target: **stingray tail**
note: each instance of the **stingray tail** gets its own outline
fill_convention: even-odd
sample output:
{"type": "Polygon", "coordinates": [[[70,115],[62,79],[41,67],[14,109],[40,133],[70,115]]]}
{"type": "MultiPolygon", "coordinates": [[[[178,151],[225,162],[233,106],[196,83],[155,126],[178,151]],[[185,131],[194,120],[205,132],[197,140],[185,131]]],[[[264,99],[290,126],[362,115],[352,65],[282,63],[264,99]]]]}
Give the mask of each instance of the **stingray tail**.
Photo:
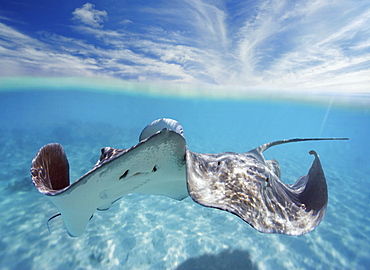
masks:
{"type": "Polygon", "coordinates": [[[31,169],[31,174],[32,180],[38,191],[46,195],[55,194],[69,186],[70,181],[69,174],[69,164],[65,153],[63,147],[59,144],[55,143],[51,143],[46,145],[41,148],[34,158],[32,162],[31,169]]]}
{"type": "Polygon", "coordinates": [[[290,139],[280,140],[272,142],[267,143],[260,146],[255,149],[258,153],[262,153],[263,152],[269,148],[273,146],[274,146],[282,144],[294,142],[311,141],[315,141],[340,140],[349,140],[349,138],[339,138],[334,137],[330,138],[300,138],[290,139]]]}

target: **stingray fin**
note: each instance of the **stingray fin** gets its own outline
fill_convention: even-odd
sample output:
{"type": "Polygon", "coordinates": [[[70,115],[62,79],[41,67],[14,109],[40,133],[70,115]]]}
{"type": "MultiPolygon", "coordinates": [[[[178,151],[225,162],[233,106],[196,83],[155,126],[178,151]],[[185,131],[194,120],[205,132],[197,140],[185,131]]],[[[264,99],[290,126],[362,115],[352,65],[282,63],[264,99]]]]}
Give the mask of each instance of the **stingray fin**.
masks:
{"type": "Polygon", "coordinates": [[[60,144],[54,143],[46,145],[39,150],[32,162],[31,168],[31,172],[32,180],[34,184],[41,193],[46,194],[51,194],[63,189],[69,186],[69,164],[65,153],[63,148],[60,144]]]}
{"type": "Polygon", "coordinates": [[[63,149],[60,145],[54,144],[43,147],[36,156],[32,164],[31,173],[33,181],[40,192],[48,196],[60,212],[67,230],[71,236],[78,236],[83,233],[90,218],[96,210],[105,210],[113,203],[123,196],[130,193],[140,193],[166,196],[180,200],[187,196],[185,169],[185,155],[186,143],[183,136],[171,130],[163,129],[143,140],[129,149],[116,151],[103,151],[102,156],[97,164],[87,173],[75,182],[68,186],[58,190],[51,188],[48,180],[52,179],[50,171],[54,171],[56,163],[53,159],[55,155],[59,158],[64,153],[62,160],[66,160],[63,149]],[[47,159],[49,165],[42,168],[42,174],[38,173],[41,167],[38,165],[40,160],[47,159]],[[54,150],[60,154],[44,155],[45,150],[54,150]],[[39,181],[40,175],[49,175],[45,181],[39,181]]]}
{"type": "Polygon", "coordinates": [[[60,214],[62,213],[57,213],[59,214],[56,214],[48,219],[47,223],[47,227],[49,232],[50,235],[51,233],[51,231],[49,226],[49,222],[55,218],[62,215],[60,214]]]}
{"type": "MultiPolygon", "coordinates": [[[[326,209],[328,197],[326,181],[318,155],[313,151],[309,152],[316,157],[307,175],[299,178],[294,185],[286,185],[280,180],[278,164],[274,162],[270,164],[265,161],[262,155],[262,161],[254,155],[255,149],[250,152],[240,154],[236,153],[204,154],[187,151],[187,177],[189,194],[194,201],[202,205],[228,211],[238,216],[260,232],[269,233],[279,233],[291,235],[299,235],[307,233],[312,230],[321,222],[326,209]]],[[[279,143],[267,145],[264,150],[273,145],[284,143],[289,141],[279,141],[279,143]]]]}
{"type": "MultiPolygon", "coordinates": [[[[316,157],[304,181],[303,186],[302,184],[298,187],[304,186],[303,191],[299,193],[299,201],[301,205],[304,205],[306,211],[313,211],[314,214],[318,214],[323,209],[325,210],[327,204],[328,198],[327,184],[320,160],[316,152],[312,150],[309,152],[316,157]]],[[[297,190],[294,185],[290,186],[293,190],[297,190]]]]}

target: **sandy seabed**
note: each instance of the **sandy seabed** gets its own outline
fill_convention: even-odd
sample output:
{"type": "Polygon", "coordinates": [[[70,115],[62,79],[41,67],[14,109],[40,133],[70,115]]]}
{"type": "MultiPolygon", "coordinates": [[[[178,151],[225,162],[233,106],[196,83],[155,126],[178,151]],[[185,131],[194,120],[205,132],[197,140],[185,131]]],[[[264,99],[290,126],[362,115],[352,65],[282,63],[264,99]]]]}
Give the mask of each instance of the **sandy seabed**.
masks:
{"type": "Polygon", "coordinates": [[[368,205],[370,201],[370,169],[366,160],[369,146],[370,113],[342,108],[332,109],[328,117],[327,109],[319,106],[290,106],[260,102],[253,105],[249,103],[174,99],[161,101],[137,97],[115,96],[113,101],[125,107],[120,119],[115,119],[120,112],[109,107],[112,97],[99,94],[96,100],[85,97],[88,93],[79,94],[77,102],[59,92],[57,100],[66,106],[52,106],[45,103],[55,102],[55,94],[40,92],[37,107],[44,107],[43,111],[34,109],[35,103],[21,93],[14,94],[2,94],[0,113],[4,115],[0,138],[2,165],[0,173],[0,228],[2,235],[0,242],[0,269],[7,269],[356,269],[367,269],[370,265],[370,218],[368,205]],[[92,168],[100,154],[100,148],[107,146],[127,148],[135,144],[142,128],[150,121],[160,117],[173,117],[183,124],[185,135],[190,149],[198,152],[247,151],[267,141],[304,136],[349,136],[350,141],[302,143],[276,147],[266,152],[266,158],[277,158],[281,165],[283,180],[290,184],[300,176],[306,174],[312,161],[308,151],[314,148],[321,157],[329,188],[329,205],[323,221],[312,233],[297,237],[259,233],[233,214],[197,205],[189,197],[180,202],[165,197],[136,194],[127,195],[113,205],[108,211],[96,212],[90,221],[83,236],[76,238],[69,237],[59,216],[49,222],[51,235],[46,226],[46,221],[58,211],[53,204],[33,186],[29,174],[31,160],[41,146],[50,142],[58,142],[64,144],[71,168],[71,181],[75,180],[92,168]],[[148,104],[154,104],[162,109],[143,112],[148,104]],[[293,131],[303,126],[305,130],[293,131]]]}

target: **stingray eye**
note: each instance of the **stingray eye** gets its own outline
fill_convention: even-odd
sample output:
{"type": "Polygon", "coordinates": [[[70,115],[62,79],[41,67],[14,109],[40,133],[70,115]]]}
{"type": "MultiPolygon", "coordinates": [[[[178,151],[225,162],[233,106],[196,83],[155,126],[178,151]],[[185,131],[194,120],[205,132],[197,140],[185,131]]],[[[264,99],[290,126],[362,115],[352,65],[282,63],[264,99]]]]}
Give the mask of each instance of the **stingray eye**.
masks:
{"type": "Polygon", "coordinates": [[[155,165],[152,170],[152,172],[156,172],[158,169],[157,165],[155,165]]]}
{"type": "Polygon", "coordinates": [[[32,177],[37,177],[38,175],[38,170],[34,169],[31,169],[31,173],[32,177]]]}

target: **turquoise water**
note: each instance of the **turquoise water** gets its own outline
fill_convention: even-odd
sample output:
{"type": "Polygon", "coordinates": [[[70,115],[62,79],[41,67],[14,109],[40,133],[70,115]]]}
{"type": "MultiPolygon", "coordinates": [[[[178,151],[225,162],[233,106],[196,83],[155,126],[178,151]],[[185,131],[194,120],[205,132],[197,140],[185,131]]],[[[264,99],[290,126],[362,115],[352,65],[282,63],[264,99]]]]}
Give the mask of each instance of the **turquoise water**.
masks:
{"type": "Polygon", "coordinates": [[[0,92],[0,153],[2,160],[0,195],[1,228],[0,251],[0,268],[7,269],[288,269],[368,269],[370,265],[370,218],[368,206],[370,202],[370,168],[368,159],[370,126],[370,109],[365,108],[341,107],[331,102],[316,104],[267,100],[244,100],[236,101],[170,98],[140,95],[66,90],[65,91],[33,91],[0,92]],[[182,201],[176,201],[165,197],[134,194],[124,197],[105,212],[97,212],[89,223],[84,235],[78,238],[68,237],[60,217],[50,221],[50,235],[45,222],[58,211],[53,204],[33,187],[29,174],[31,161],[40,147],[51,142],[59,142],[64,146],[70,163],[72,182],[91,169],[98,159],[101,147],[127,148],[137,143],[140,132],[150,121],[164,117],[174,118],[182,124],[189,149],[196,152],[213,153],[228,151],[244,152],[266,142],[297,137],[349,137],[350,141],[337,141],[296,143],[274,147],[265,152],[267,159],[276,158],[280,163],[283,182],[292,184],[298,177],[307,173],[313,159],[308,153],[312,148],[318,152],[326,175],[329,191],[329,205],[323,221],[313,232],[298,237],[260,233],[232,214],[198,205],[189,198],[182,201]]]}

